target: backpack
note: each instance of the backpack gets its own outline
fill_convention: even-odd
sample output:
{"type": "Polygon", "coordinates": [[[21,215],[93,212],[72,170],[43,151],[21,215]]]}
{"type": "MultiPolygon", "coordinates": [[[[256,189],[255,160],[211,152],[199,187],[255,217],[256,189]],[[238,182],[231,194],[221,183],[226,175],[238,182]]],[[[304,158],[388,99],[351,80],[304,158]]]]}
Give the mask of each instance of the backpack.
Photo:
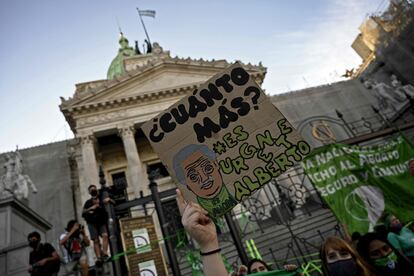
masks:
{"type": "Polygon", "coordinates": [[[65,249],[67,250],[69,256],[72,261],[76,261],[80,259],[82,254],[82,249],[83,245],[82,244],[83,242],[81,238],[79,237],[71,237],[66,241],[65,245],[65,249]]]}

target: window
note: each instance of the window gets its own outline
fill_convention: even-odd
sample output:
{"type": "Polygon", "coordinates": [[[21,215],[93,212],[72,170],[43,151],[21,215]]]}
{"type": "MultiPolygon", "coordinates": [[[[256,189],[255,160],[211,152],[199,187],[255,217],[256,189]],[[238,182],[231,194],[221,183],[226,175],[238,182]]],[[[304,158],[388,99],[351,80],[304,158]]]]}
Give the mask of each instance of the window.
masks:
{"type": "MultiPolygon", "coordinates": [[[[112,174],[111,174],[113,186],[110,186],[110,193],[113,200],[115,200],[116,205],[128,201],[127,192],[127,180],[125,174],[125,172],[120,172],[112,174]]],[[[117,218],[125,217],[129,217],[129,211],[127,208],[126,210],[120,211],[116,211],[115,214],[117,218]]]]}
{"type": "Polygon", "coordinates": [[[158,169],[160,174],[159,177],[161,178],[168,177],[169,175],[168,171],[164,165],[160,162],[159,162],[157,163],[156,163],[148,165],[148,168],[150,172],[151,172],[158,169]]]}

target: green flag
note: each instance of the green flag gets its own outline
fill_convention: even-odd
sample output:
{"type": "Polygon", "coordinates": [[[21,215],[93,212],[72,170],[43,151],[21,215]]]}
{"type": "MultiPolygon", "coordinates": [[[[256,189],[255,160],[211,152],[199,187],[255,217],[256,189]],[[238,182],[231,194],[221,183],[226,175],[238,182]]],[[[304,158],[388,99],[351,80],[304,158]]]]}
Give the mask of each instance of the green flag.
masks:
{"type": "Polygon", "coordinates": [[[414,178],[408,174],[408,161],[414,158],[414,147],[405,137],[400,136],[380,146],[363,147],[340,144],[332,144],[317,150],[306,157],[302,164],[306,173],[325,201],[336,215],[340,222],[348,225],[350,233],[357,231],[363,233],[373,230],[374,226],[378,223],[381,216],[385,212],[394,214],[404,221],[414,220],[414,178]]]}

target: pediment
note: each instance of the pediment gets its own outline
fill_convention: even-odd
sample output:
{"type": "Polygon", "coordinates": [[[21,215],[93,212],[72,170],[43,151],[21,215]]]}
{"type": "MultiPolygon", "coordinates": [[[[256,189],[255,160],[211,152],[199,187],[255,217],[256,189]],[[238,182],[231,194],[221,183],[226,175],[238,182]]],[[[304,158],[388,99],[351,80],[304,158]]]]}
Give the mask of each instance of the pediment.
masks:
{"type": "MultiPolygon", "coordinates": [[[[127,98],[145,95],[149,95],[160,92],[189,87],[193,87],[203,83],[229,65],[226,61],[217,61],[213,64],[209,66],[205,64],[200,65],[196,64],[180,64],[176,62],[171,62],[164,60],[138,73],[130,72],[114,80],[106,81],[92,82],[96,86],[94,90],[89,92],[82,92],[82,97],[71,100],[66,107],[71,107],[102,103],[125,99],[127,98]]],[[[251,72],[256,72],[264,76],[265,70],[261,71],[251,67],[247,70],[251,72]]],[[[79,84],[80,87],[86,84],[79,84]]]]}
{"type": "Polygon", "coordinates": [[[88,99],[85,103],[102,102],[131,97],[141,95],[154,93],[159,91],[170,90],[177,88],[190,86],[204,82],[210,78],[214,73],[208,71],[194,70],[184,70],[177,68],[159,67],[137,76],[132,77],[113,87],[99,93],[88,99]]]}

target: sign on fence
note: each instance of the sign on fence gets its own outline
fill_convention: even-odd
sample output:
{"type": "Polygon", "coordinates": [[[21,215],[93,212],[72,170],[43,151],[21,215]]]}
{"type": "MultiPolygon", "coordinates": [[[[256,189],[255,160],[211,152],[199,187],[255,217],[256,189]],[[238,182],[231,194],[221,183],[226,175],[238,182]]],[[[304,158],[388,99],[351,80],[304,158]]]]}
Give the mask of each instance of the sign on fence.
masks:
{"type": "Polygon", "coordinates": [[[126,262],[128,269],[129,275],[154,275],[165,276],[168,274],[160,246],[152,216],[143,216],[145,217],[126,218],[122,218],[119,220],[121,231],[121,235],[124,252],[127,252],[126,257],[126,262]]]}
{"type": "Polygon", "coordinates": [[[414,197],[414,177],[408,174],[408,161],[414,157],[414,146],[401,135],[397,138],[380,146],[366,147],[351,146],[340,144],[332,144],[310,154],[302,163],[306,173],[325,201],[330,207],[341,222],[347,225],[351,233],[357,231],[363,233],[371,231],[385,212],[393,214],[404,220],[410,220],[414,219],[413,201],[414,197]]]}
{"type": "Polygon", "coordinates": [[[249,74],[238,62],[204,83],[190,95],[184,98],[145,124],[142,128],[157,153],[187,200],[197,202],[214,217],[220,216],[232,209],[237,203],[249,197],[272,179],[288,169],[310,152],[310,147],[293,128],[279,110],[274,106],[249,74]]]}

